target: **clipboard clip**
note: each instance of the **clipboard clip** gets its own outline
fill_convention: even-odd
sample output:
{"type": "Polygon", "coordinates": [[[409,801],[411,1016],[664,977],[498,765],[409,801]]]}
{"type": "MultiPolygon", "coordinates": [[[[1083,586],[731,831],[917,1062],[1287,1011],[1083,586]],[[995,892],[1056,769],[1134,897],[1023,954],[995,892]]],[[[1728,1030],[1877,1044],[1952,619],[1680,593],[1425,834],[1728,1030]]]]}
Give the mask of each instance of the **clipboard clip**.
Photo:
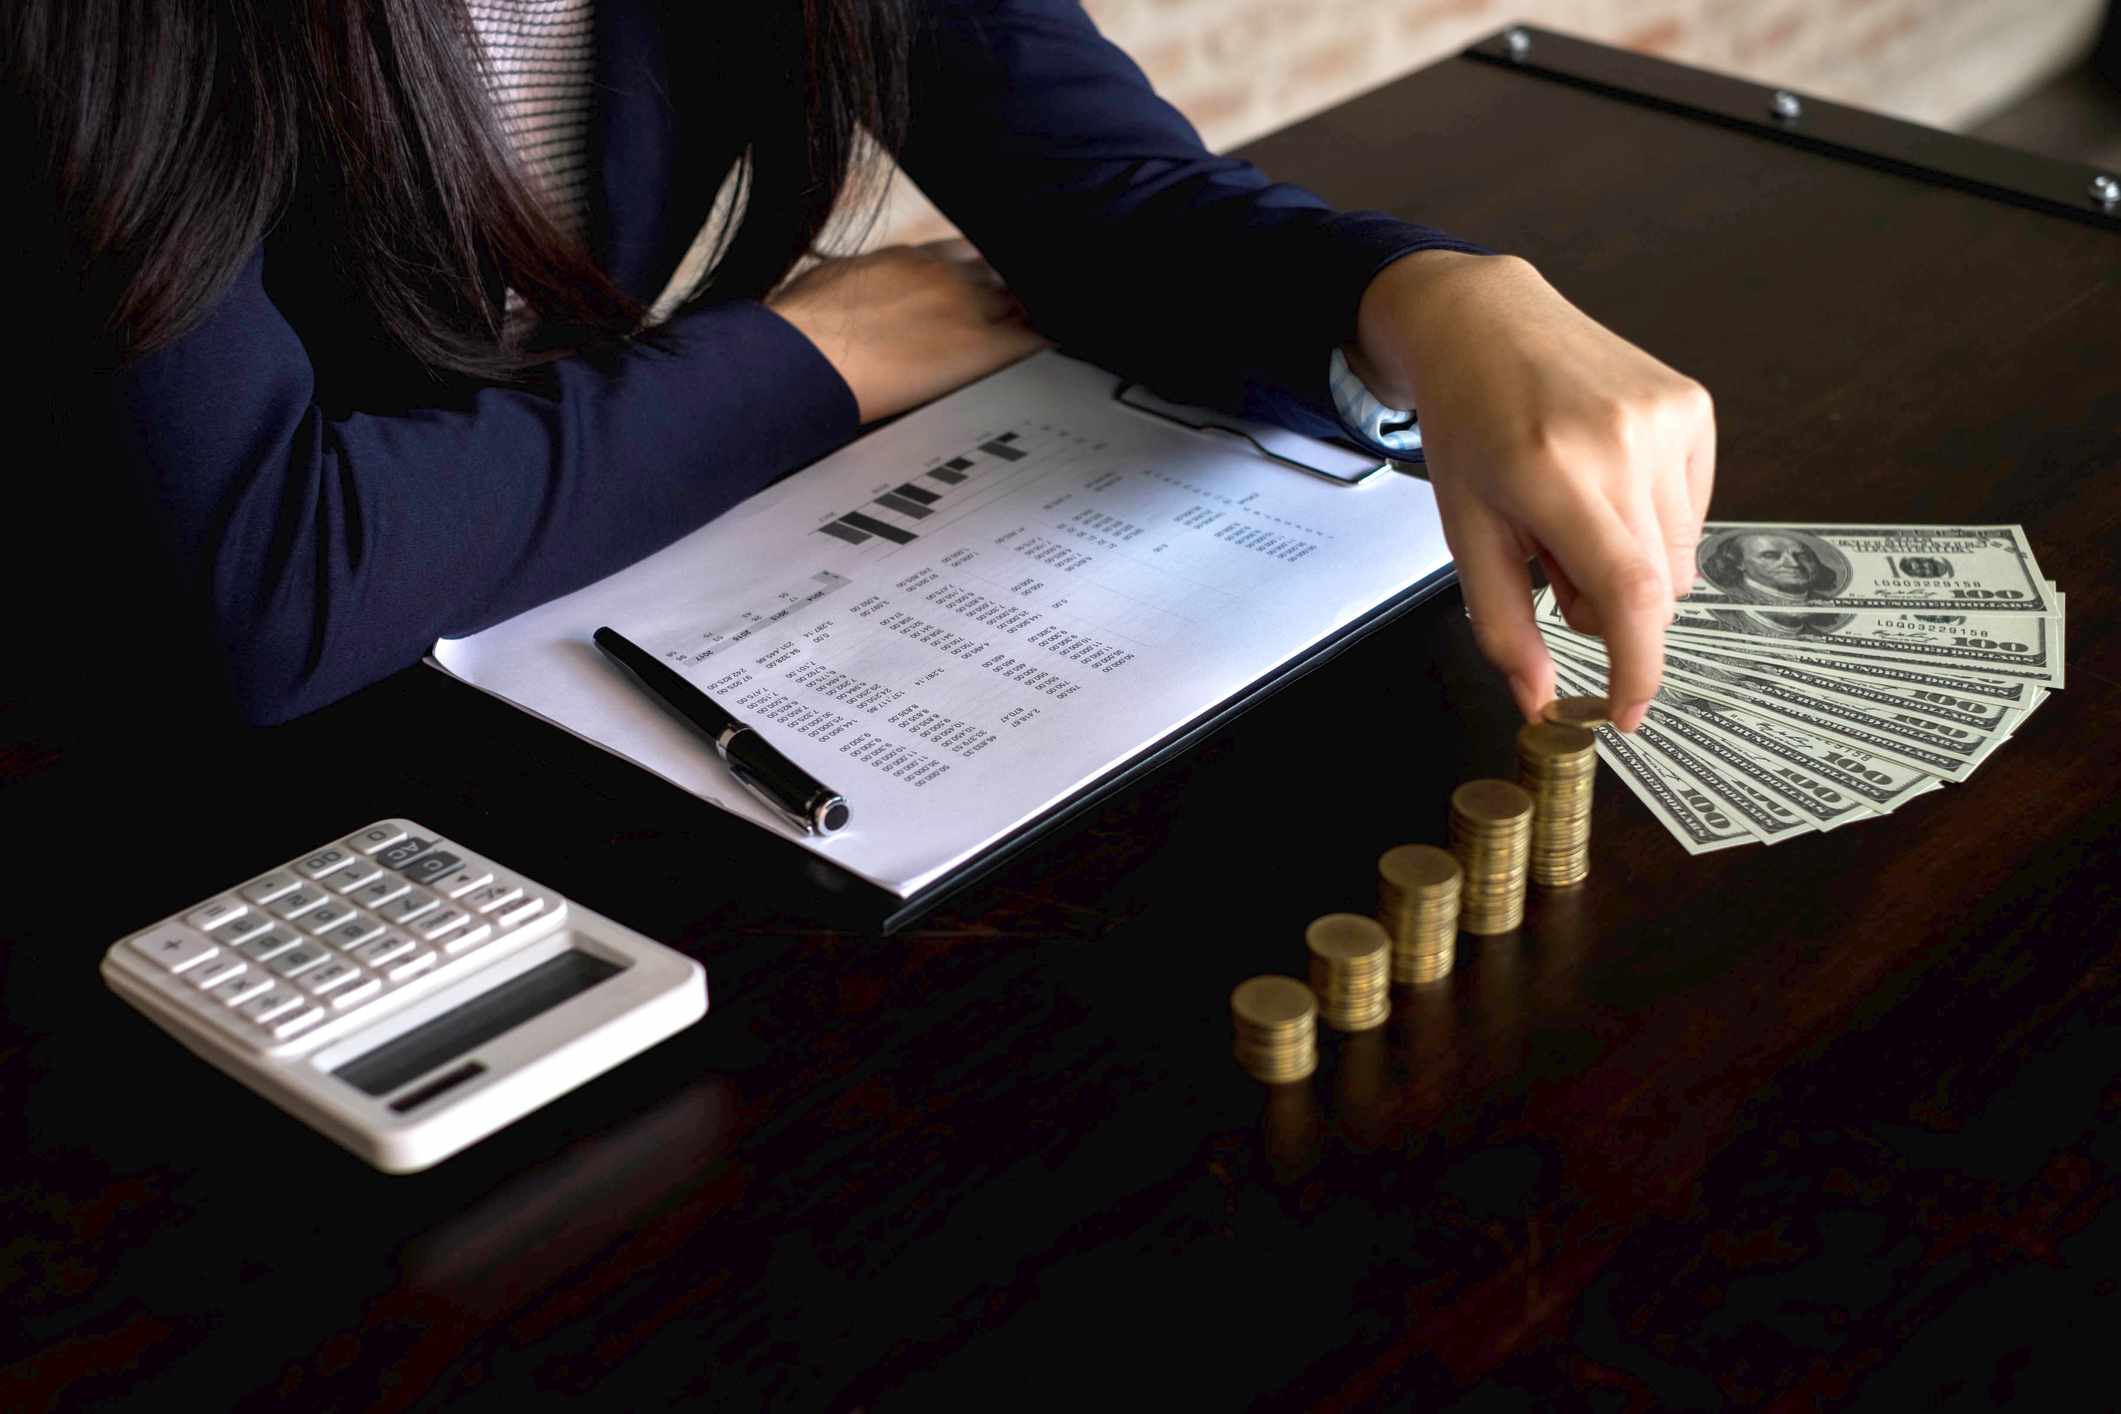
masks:
{"type": "Polygon", "coordinates": [[[1114,390],[1114,400],[1130,408],[1195,432],[1243,441],[1258,455],[1270,461],[1340,485],[1359,487],[1391,469],[1392,463],[1369,453],[1307,437],[1280,427],[1231,414],[1170,402],[1137,383],[1123,379],[1114,390]]]}

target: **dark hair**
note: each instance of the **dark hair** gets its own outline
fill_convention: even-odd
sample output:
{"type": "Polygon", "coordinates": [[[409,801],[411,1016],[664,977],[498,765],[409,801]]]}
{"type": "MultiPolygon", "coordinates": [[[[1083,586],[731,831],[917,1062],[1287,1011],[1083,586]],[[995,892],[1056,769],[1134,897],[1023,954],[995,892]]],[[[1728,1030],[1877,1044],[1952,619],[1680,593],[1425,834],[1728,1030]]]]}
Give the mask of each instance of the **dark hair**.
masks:
{"type": "MultiPolygon", "coordinates": [[[[516,163],[486,95],[467,9],[457,0],[10,0],[0,21],[0,74],[6,81],[5,156],[30,186],[29,258],[57,262],[50,274],[100,322],[100,355],[123,362],[170,343],[208,310],[269,230],[284,229],[321,245],[351,300],[366,306],[379,334],[432,370],[507,379],[564,348],[609,345],[637,332],[643,312],[547,212],[516,163]],[[544,332],[539,349],[510,349],[501,340],[500,289],[513,288],[539,313],[544,332]]],[[[721,105],[736,123],[743,216],[694,294],[764,295],[817,243],[856,170],[865,136],[894,147],[904,125],[907,27],[903,0],[771,0],[724,7],[674,0],[659,9],[672,54],[733,54],[725,72],[747,76],[743,99],[721,105]]]]}

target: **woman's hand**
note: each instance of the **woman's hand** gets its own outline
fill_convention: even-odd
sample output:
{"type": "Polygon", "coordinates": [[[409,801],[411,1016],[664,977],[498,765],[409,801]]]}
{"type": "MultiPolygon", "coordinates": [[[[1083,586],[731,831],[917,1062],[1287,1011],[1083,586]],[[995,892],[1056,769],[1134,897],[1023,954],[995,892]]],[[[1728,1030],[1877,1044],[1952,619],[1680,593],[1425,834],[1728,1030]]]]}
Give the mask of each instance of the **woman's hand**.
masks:
{"type": "Polygon", "coordinates": [[[893,246],[858,256],[824,261],[786,282],[765,302],[813,342],[853,390],[864,423],[907,410],[961,387],[1045,345],[997,274],[967,241],[947,239],[918,246],[893,246]]]}
{"type": "Polygon", "coordinates": [[[1662,677],[1664,631],[1678,596],[1687,593],[1714,476],[1715,428],[1708,392],[1579,312],[1521,259],[1428,251],[1398,260],[1380,273],[1363,296],[1351,366],[1384,402],[1417,410],[1431,480],[1482,652],[1506,675],[1519,709],[1531,720],[1554,692],[1553,666],[1532,619],[1527,558],[1540,557],[1570,626],[1607,639],[1616,727],[1633,730],[1662,677]]]}

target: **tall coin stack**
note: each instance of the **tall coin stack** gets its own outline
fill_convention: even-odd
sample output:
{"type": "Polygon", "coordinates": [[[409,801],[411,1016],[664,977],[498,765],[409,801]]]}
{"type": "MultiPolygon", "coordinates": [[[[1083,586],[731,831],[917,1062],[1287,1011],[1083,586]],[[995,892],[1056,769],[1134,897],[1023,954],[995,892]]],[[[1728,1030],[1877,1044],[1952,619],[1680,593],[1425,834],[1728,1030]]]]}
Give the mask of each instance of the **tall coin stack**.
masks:
{"type": "Polygon", "coordinates": [[[1532,832],[1530,875],[1542,887],[1568,887],[1582,882],[1589,873],[1589,838],[1593,787],[1597,763],[1596,740],[1591,732],[1580,727],[1545,721],[1526,725],[1518,734],[1518,782],[1536,801],[1532,832]]]}
{"type": "Polygon", "coordinates": [[[1522,924],[1535,805],[1533,797],[1521,787],[1500,779],[1478,779],[1459,786],[1451,796],[1450,829],[1451,849],[1464,870],[1460,925],[1468,934],[1489,935],[1510,932],[1522,924]]]}
{"type": "Polygon", "coordinates": [[[1443,979],[1451,972],[1454,963],[1463,870],[1453,854],[1431,845],[1401,845],[1385,852],[1378,861],[1379,919],[1392,938],[1392,982],[1402,984],[1419,984],[1443,979]]]}
{"type": "Polygon", "coordinates": [[[1315,919],[1305,932],[1310,957],[1311,990],[1317,995],[1322,1018],[1335,1029],[1350,1032],[1366,1030],[1383,1024],[1389,1012],[1391,937],[1376,919],[1338,912],[1315,919]]]}
{"type": "Polygon", "coordinates": [[[1230,999],[1235,1032],[1234,1055],[1242,1067],[1257,1079],[1276,1084],[1305,1079],[1316,1069],[1316,1002],[1311,990],[1292,978],[1268,975],[1251,978],[1234,989],[1230,999]]]}

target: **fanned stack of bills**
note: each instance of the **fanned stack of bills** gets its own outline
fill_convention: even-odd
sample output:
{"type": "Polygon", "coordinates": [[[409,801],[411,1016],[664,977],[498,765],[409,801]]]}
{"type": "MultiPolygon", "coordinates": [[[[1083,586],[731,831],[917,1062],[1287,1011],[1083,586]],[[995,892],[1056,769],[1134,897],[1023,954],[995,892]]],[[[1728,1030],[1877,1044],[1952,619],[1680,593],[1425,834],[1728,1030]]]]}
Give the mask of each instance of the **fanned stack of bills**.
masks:
{"type": "MultiPolygon", "coordinates": [[[[2064,679],[2064,598],[2041,571],[2020,526],[1931,527],[1723,523],[1709,523],[1697,554],[1697,579],[1668,632],[1664,684],[1636,734],[1597,728],[1599,754],[1691,854],[1874,819],[1948,782],[1964,781],[2064,679]]],[[[1535,616],[1556,663],[1559,695],[1604,695],[1608,662],[1603,641],[1571,631],[1549,587],[1539,594],[1535,616]]]]}

